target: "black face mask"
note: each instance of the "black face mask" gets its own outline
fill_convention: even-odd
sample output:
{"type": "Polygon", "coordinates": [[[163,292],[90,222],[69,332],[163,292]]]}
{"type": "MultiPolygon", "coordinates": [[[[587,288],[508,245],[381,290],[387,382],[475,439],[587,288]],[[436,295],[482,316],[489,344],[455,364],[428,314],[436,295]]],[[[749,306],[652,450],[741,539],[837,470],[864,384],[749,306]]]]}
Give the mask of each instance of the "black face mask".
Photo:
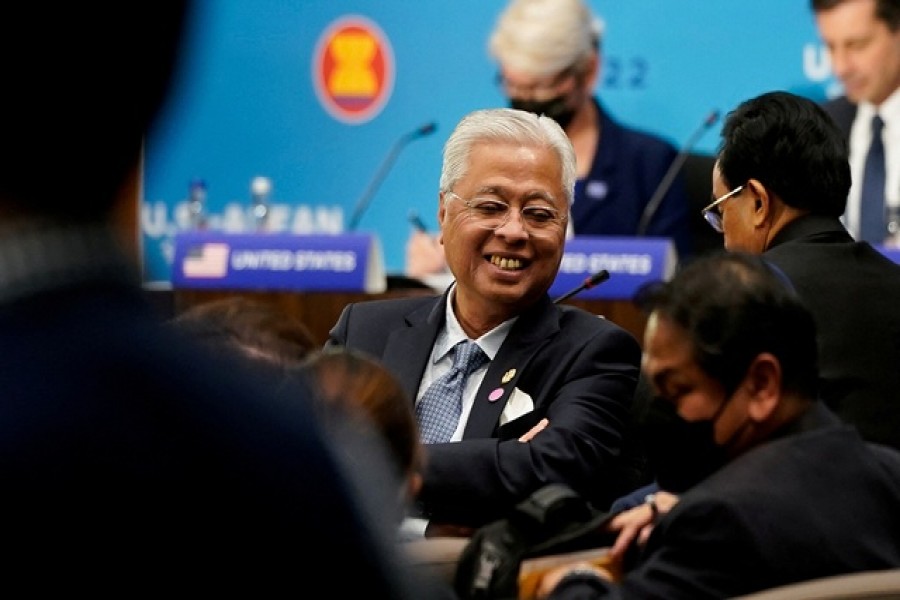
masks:
{"type": "Polygon", "coordinates": [[[539,115],[546,115],[554,120],[564,129],[570,124],[574,117],[576,111],[568,106],[566,95],[563,94],[554,98],[545,101],[523,100],[514,98],[510,99],[510,104],[511,108],[522,110],[539,115]]]}
{"type": "Polygon", "coordinates": [[[710,419],[695,421],[687,421],[678,414],[672,403],[659,399],[655,399],[645,422],[645,428],[647,451],[659,485],[661,489],[677,494],[682,493],[701,481],[723,466],[727,461],[727,456],[724,448],[716,444],[714,436],[714,424],[720,413],[721,409],[710,419]]]}

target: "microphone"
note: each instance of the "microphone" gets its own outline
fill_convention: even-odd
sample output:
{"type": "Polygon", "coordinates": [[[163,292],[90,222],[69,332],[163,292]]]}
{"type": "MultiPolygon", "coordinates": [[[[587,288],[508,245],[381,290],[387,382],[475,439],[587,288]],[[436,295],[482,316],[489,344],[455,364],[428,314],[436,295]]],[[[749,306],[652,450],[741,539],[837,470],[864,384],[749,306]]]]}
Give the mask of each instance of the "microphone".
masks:
{"type": "Polygon", "coordinates": [[[676,177],[694,146],[701,136],[719,120],[719,110],[712,110],[705,118],[701,125],[696,129],[672,162],[644,209],[638,226],[636,235],[640,236],[645,235],[650,222],[655,215],[664,197],[671,187],[676,177]]]}
{"type": "Polygon", "coordinates": [[[590,289],[604,282],[610,278],[610,273],[605,269],[603,269],[585,279],[580,285],[559,297],[554,300],[553,303],[558,303],[567,299],[585,290],[590,289]]]}
{"type": "Polygon", "coordinates": [[[428,229],[424,222],[415,210],[411,210],[408,214],[408,219],[411,225],[418,231],[423,233],[427,233],[428,229]]]}
{"type": "Polygon", "coordinates": [[[401,150],[409,143],[414,140],[434,133],[437,128],[436,122],[429,122],[401,136],[393,145],[373,177],[356,203],[348,225],[348,231],[355,231],[358,224],[370,201],[393,165],[401,150]]]}

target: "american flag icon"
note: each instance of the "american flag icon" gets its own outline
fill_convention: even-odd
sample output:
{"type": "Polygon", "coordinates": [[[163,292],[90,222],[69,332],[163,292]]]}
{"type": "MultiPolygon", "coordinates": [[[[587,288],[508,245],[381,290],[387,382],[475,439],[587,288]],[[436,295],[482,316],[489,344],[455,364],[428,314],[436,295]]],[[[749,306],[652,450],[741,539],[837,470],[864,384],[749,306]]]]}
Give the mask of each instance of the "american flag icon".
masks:
{"type": "Polygon", "coordinates": [[[194,246],[189,249],[182,263],[183,275],[188,278],[224,278],[228,271],[229,246],[225,243],[217,243],[209,242],[194,246]]]}

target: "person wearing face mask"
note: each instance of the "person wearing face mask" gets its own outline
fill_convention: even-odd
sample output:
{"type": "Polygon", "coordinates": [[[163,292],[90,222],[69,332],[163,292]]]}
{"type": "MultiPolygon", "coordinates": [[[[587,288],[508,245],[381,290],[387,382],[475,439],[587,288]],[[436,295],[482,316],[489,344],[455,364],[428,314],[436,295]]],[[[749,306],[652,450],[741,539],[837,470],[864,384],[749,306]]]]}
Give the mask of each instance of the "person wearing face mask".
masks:
{"type": "Polygon", "coordinates": [[[609,570],[584,563],[569,563],[546,574],[539,585],[539,598],[724,598],[753,593],[769,588],[832,575],[900,567],[900,452],[864,441],[854,427],[844,423],[817,398],[817,355],[815,322],[784,275],[762,257],[740,252],[723,252],[698,258],[668,281],[645,293],[639,300],[649,311],[642,366],[660,401],[673,407],[667,430],[660,429],[670,460],[658,465],[660,482],[678,486],[683,494],[659,516],[635,562],[626,569],[611,563],[609,570]]]}
{"type": "MultiPolygon", "coordinates": [[[[558,122],[572,142],[576,154],[577,176],[568,235],[600,235],[637,236],[644,209],[678,153],[674,145],[660,137],[625,125],[615,120],[599,101],[596,92],[602,70],[602,22],[583,0],[512,0],[500,15],[489,39],[489,52],[498,65],[498,84],[511,107],[549,116],[558,122]]],[[[644,235],[671,237],[681,262],[694,255],[689,203],[683,179],[679,174],[649,221],[644,235]]],[[[414,232],[407,245],[406,274],[415,277],[424,277],[444,270],[443,250],[438,240],[426,233],[414,232]]]]}

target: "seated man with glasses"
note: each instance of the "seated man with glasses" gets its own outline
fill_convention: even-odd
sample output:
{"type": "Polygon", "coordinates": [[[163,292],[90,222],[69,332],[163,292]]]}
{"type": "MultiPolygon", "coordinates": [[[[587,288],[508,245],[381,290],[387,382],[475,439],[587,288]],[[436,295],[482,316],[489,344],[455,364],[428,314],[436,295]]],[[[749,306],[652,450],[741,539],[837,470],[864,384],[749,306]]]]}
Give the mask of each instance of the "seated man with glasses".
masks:
{"type": "MultiPolygon", "coordinates": [[[[900,449],[900,403],[895,400],[900,386],[900,268],[867,243],[854,241],[841,222],[851,178],[846,146],[834,121],[813,101],[785,92],[771,92],[746,101],[728,115],[723,126],[719,151],[712,175],[712,191],[718,195],[701,213],[713,229],[724,234],[725,249],[761,254],[787,276],[815,318],[817,324],[821,399],[844,420],[856,426],[864,438],[900,449]]],[[[656,485],[638,489],[615,502],[615,507],[637,507],[656,485]]],[[[681,492],[674,485],[664,485],[666,491],[681,492]]],[[[643,515],[648,519],[652,512],[644,505],[643,515]]]]}
{"type": "Polygon", "coordinates": [[[812,101],[786,92],[771,92],[746,101],[729,114],[722,128],[720,147],[712,176],[713,192],[720,197],[704,210],[704,216],[716,230],[724,233],[724,248],[762,254],[785,273],[811,310],[818,324],[822,399],[844,419],[857,426],[865,438],[900,448],[900,367],[900,267],[867,243],[855,241],[841,222],[851,182],[846,143],[838,127],[826,113],[812,101]]]}
{"type": "Polygon", "coordinates": [[[573,146],[555,120],[524,111],[503,108],[476,111],[463,118],[445,144],[438,205],[441,238],[455,282],[442,295],[370,301],[348,305],[331,331],[329,344],[348,346],[374,355],[396,375],[414,402],[426,453],[423,485],[416,501],[423,517],[413,535],[469,534],[473,528],[499,518],[531,493],[549,483],[564,483],[603,506],[637,484],[623,449],[639,372],[640,348],[636,338],[618,325],[573,306],[555,304],[546,294],[560,267],[576,172],[573,146]],[[467,369],[456,363],[459,356],[473,357],[467,369]],[[441,395],[432,391],[449,379],[441,395]],[[426,419],[433,407],[440,415],[426,419]]]}
{"type": "MultiPolygon", "coordinates": [[[[656,207],[647,206],[677,154],[676,147],[660,137],[625,125],[615,120],[597,99],[596,90],[600,81],[602,24],[583,0],[512,0],[499,18],[489,41],[489,51],[500,67],[497,82],[511,107],[549,116],[558,122],[572,142],[576,156],[576,180],[569,227],[571,235],[659,236],[672,238],[680,259],[685,260],[693,254],[691,207],[680,175],[656,207]]],[[[406,274],[413,277],[426,277],[444,269],[443,249],[434,237],[422,232],[414,232],[408,242],[406,274]]]]}

